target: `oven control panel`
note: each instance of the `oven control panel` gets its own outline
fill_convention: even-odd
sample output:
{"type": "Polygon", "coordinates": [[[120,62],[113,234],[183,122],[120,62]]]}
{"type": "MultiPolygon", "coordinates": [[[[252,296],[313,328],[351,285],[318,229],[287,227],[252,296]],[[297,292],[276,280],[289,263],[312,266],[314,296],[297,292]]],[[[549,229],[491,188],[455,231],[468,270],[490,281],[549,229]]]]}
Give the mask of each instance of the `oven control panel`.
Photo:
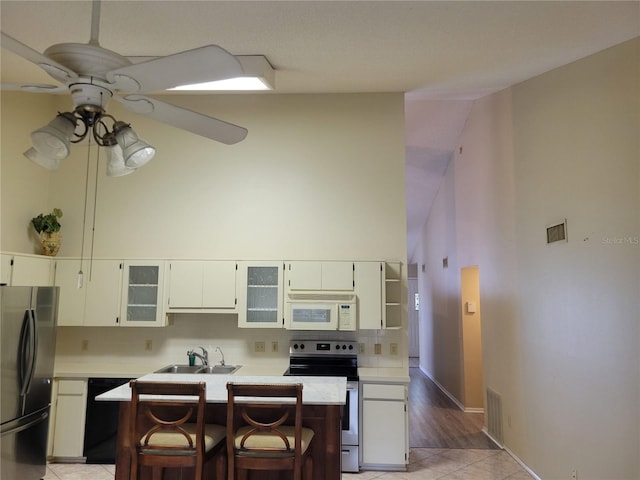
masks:
{"type": "Polygon", "coordinates": [[[352,356],[357,355],[357,342],[349,341],[328,341],[306,340],[294,340],[290,342],[290,355],[329,355],[333,356],[342,355],[348,355],[352,356]]]}

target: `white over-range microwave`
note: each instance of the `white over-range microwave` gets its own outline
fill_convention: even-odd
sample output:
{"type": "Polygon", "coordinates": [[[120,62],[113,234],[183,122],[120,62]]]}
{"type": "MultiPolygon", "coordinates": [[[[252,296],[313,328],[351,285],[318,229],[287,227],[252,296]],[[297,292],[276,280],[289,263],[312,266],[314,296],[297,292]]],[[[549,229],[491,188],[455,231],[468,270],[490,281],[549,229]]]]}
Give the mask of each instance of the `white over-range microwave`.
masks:
{"type": "Polygon", "coordinates": [[[356,295],[352,293],[324,291],[320,292],[288,292],[285,304],[285,324],[289,329],[298,330],[330,330],[355,331],[357,318],[356,305],[356,295]]]}

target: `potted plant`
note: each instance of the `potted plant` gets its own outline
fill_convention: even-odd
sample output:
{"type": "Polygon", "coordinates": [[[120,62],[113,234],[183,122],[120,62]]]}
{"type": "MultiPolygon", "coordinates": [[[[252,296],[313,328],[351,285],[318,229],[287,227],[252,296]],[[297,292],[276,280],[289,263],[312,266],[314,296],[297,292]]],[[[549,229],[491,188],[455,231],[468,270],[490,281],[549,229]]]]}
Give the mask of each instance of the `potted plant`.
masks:
{"type": "Polygon", "coordinates": [[[50,214],[40,214],[32,219],[31,222],[36,232],[38,233],[43,250],[44,255],[53,256],[57,255],[60,245],[62,237],[60,230],[61,229],[61,225],[59,221],[63,214],[62,210],[58,208],[54,208],[50,214]]]}

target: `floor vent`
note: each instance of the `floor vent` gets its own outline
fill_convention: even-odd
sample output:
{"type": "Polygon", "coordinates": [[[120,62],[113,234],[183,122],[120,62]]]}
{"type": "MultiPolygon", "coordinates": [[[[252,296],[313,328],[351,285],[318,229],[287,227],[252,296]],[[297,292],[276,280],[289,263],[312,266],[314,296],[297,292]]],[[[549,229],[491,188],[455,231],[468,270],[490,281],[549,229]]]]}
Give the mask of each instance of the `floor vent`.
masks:
{"type": "Polygon", "coordinates": [[[498,393],[489,388],[486,389],[487,399],[487,406],[486,410],[487,418],[487,430],[490,436],[495,440],[502,445],[504,444],[503,431],[502,397],[498,393]]]}

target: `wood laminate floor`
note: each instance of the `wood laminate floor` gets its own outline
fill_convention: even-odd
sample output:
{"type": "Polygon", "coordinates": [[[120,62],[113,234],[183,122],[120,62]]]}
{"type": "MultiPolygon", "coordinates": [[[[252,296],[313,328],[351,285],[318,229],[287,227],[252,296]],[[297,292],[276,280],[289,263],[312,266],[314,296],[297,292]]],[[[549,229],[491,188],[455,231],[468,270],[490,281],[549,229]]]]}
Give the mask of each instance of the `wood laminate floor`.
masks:
{"type": "Polygon", "coordinates": [[[409,367],[411,381],[409,389],[409,424],[410,448],[482,449],[495,449],[499,448],[482,432],[484,419],[482,413],[465,413],[436,386],[419,368],[409,367]]]}

